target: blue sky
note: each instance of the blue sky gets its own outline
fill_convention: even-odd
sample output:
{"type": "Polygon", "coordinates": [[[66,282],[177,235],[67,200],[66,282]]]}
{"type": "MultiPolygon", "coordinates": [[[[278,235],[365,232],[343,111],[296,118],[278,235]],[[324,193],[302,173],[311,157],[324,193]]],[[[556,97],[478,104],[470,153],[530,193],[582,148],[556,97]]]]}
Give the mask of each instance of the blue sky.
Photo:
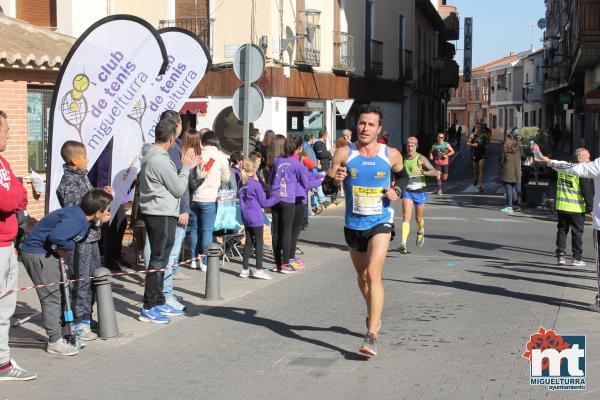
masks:
{"type": "MultiPolygon", "coordinates": [[[[448,0],[447,4],[457,6],[461,22],[461,36],[458,42],[453,42],[457,49],[463,49],[463,30],[465,17],[473,17],[473,68],[507,55],[511,52],[518,52],[530,49],[532,32],[531,26],[533,22],[534,48],[538,49],[542,47],[540,40],[542,32],[537,26],[537,21],[545,15],[545,7],[544,0],[448,0]]],[[[463,54],[462,50],[458,50],[455,58],[462,71],[463,54]]]]}

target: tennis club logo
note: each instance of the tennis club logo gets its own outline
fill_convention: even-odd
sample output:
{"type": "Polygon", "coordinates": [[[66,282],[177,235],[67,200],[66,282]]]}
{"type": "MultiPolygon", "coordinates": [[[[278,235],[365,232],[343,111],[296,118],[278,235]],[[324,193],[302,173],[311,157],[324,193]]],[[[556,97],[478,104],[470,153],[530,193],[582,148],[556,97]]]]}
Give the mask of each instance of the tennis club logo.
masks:
{"type": "Polygon", "coordinates": [[[526,345],[526,350],[522,355],[530,361],[530,385],[546,385],[549,390],[585,390],[586,386],[586,335],[575,335],[563,336],[559,335],[553,330],[546,330],[541,326],[538,331],[530,336],[530,340],[526,345]]]}

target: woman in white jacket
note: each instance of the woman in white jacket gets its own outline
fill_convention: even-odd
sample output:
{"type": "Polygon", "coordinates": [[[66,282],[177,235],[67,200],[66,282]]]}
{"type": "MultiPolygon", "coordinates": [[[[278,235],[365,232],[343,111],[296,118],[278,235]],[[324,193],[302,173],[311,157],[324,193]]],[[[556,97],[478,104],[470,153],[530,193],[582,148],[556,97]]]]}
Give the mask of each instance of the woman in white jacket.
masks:
{"type": "MultiPolygon", "coordinates": [[[[198,266],[202,271],[206,271],[206,252],[210,243],[212,242],[212,238],[217,210],[217,202],[218,192],[222,182],[227,182],[230,178],[230,171],[228,157],[220,151],[220,143],[217,134],[212,131],[208,131],[203,134],[201,141],[202,145],[202,161],[201,165],[197,167],[199,173],[204,179],[203,183],[195,190],[192,196],[191,209],[195,216],[196,226],[191,226],[191,238],[192,256],[197,254],[202,256],[198,266]]],[[[196,262],[192,261],[191,268],[197,268],[196,262]]]]}

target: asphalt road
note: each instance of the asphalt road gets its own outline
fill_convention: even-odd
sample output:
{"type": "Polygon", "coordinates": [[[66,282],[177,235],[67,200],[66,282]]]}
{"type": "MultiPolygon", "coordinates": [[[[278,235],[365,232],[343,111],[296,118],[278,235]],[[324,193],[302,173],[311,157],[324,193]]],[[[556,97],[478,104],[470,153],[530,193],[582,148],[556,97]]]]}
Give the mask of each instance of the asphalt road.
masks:
{"type": "MultiPolygon", "coordinates": [[[[39,378],[29,383],[2,383],[0,398],[21,399],[266,399],[478,399],[599,398],[600,354],[593,345],[600,337],[599,315],[586,310],[596,290],[590,225],[586,226],[584,253],[588,267],[554,266],[555,220],[550,210],[528,209],[513,215],[501,214],[502,195],[498,193],[496,150],[490,155],[485,194],[469,192],[469,157],[461,156],[453,170],[454,179],[444,197],[433,196],[426,208],[426,243],[421,249],[414,246],[414,225],[408,255],[390,252],[383,271],[386,302],[380,339],[380,355],[369,361],[357,353],[364,330],[365,307],[357,289],[355,276],[343,241],[343,208],[329,209],[322,215],[311,219],[309,230],[303,233],[301,243],[308,264],[305,271],[280,277],[243,295],[212,307],[190,304],[188,315],[170,326],[160,326],[137,338],[115,346],[107,342],[92,343],[78,356],[64,359],[50,356],[35,348],[15,347],[13,354],[22,364],[39,372],[39,378]],[[588,389],[582,392],[550,392],[546,387],[529,385],[529,362],[522,357],[528,339],[541,326],[565,334],[585,334],[590,345],[587,354],[588,389]]],[[[397,223],[401,209],[397,207],[397,223]]]]}

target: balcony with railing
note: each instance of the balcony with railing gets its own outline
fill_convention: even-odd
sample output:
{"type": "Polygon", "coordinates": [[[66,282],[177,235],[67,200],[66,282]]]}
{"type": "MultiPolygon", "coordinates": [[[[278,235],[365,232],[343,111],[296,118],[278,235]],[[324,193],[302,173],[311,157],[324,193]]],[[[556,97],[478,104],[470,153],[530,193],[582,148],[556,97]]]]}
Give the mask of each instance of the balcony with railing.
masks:
{"type": "Polygon", "coordinates": [[[413,54],[412,50],[405,49],[404,52],[404,56],[403,69],[402,67],[401,72],[403,75],[403,80],[407,82],[413,81],[413,54]]]}
{"type": "Polygon", "coordinates": [[[164,20],[159,20],[159,28],[175,27],[185,29],[197,35],[202,42],[208,47],[212,57],[213,51],[212,45],[210,38],[213,32],[215,18],[178,18],[178,19],[164,20]]]}
{"type": "Polygon", "coordinates": [[[458,40],[459,38],[460,24],[458,12],[456,6],[446,5],[441,5],[439,12],[442,19],[443,19],[445,28],[443,32],[445,40],[458,40]]]}
{"type": "Polygon", "coordinates": [[[369,70],[368,71],[370,76],[379,76],[383,75],[383,42],[372,39],[370,41],[370,59],[368,63],[369,70]]]}
{"type": "Polygon", "coordinates": [[[355,69],[355,59],[354,36],[345,32],[333,31],[333,45],[334,57],[333,70],[348,72],[353,72],[355,69]]]}
{"type": "Polygon", "coordinates": [[[297,41],[296,58],[295,63],[299,65],[303,65],[312,67],[320,65],[320,45],[321,33],[320,26],[318,25],[311,28],[312,30],[310,34],[310,42],[308,37],[300,37],[297,41]]]}
{"type": "Polygon", "coordinates": [[[593,68],[600,60],[600,53],[597,48],[600,48],[600,0],[581,0],[576,4],[572,4],[571,24],[572,39],[570,56],[578,61],[572,68],[593,68]]]}

